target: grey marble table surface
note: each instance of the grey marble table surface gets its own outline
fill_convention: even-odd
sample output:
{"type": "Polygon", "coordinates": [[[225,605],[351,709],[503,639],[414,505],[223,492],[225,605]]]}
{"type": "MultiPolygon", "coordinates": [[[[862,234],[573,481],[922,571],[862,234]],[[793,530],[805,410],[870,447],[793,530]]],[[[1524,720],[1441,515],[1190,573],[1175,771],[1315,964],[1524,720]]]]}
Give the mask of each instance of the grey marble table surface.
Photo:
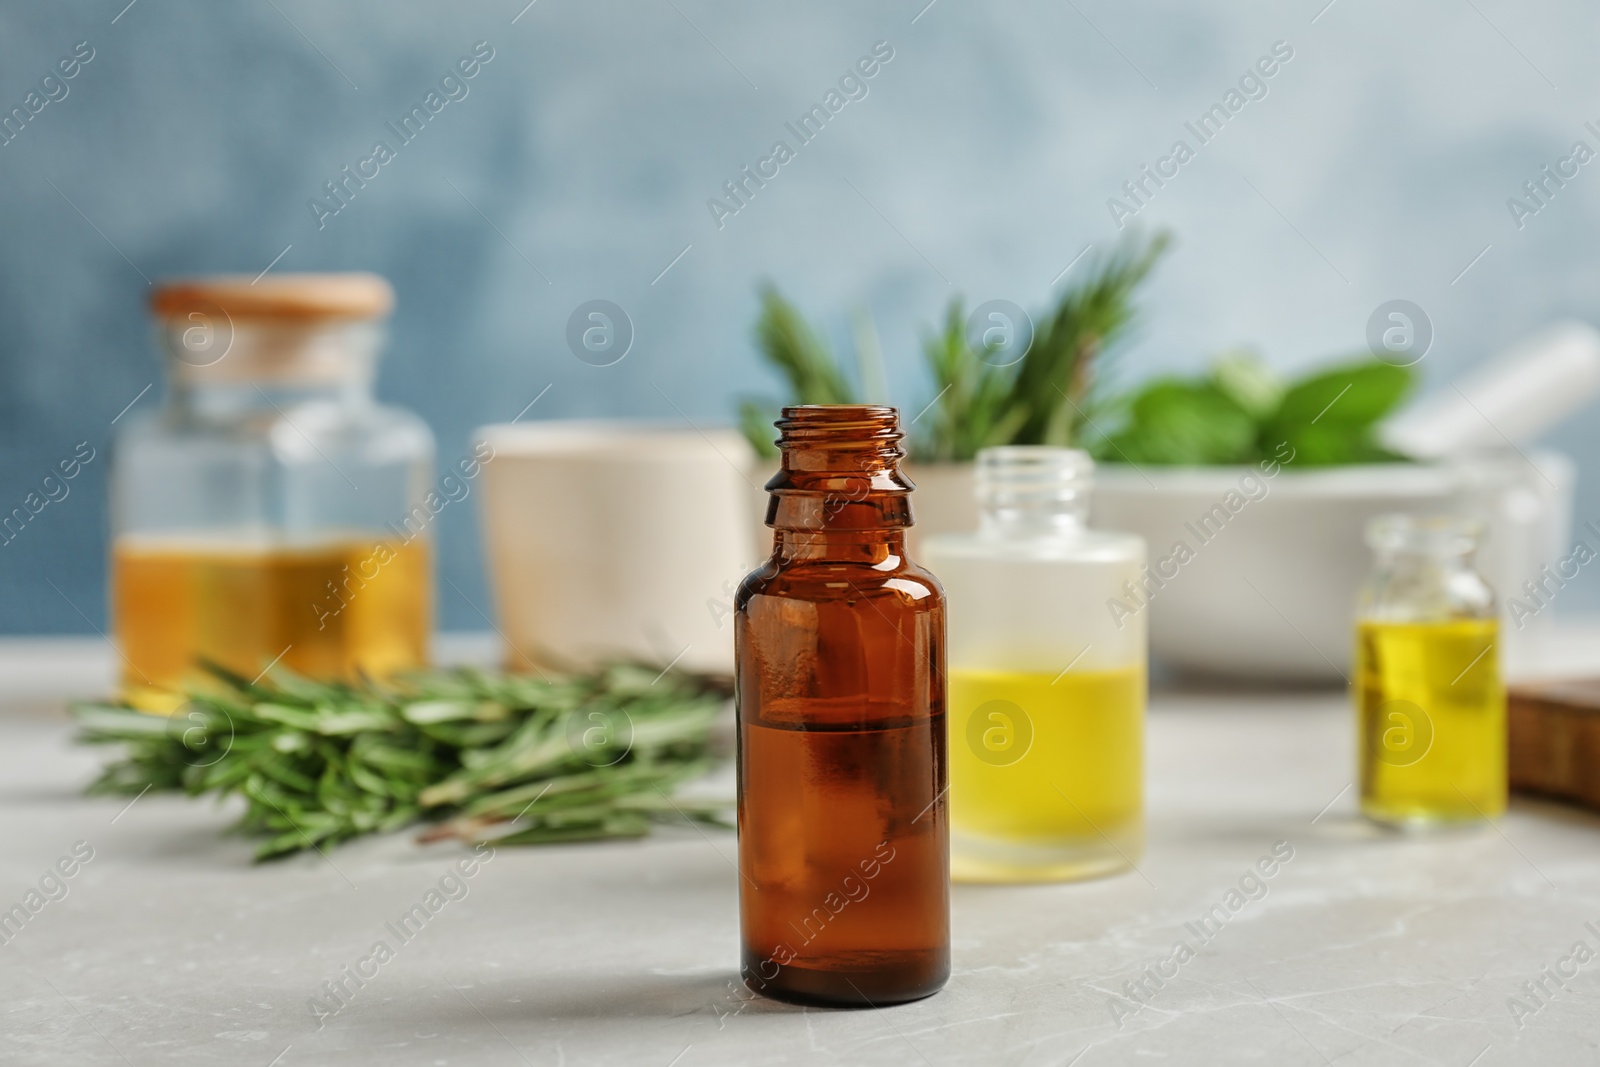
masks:
{"type": "Polygon", "coordinates": [[[1418,839],[1376,831],[1353,817],[1351,718],[1343,692],[1158,687],[1151,700],[1147,758],[1148,844],[1135,872],[1087,884],[954,889],[954,973],[946,991],[919,1003],[878,1011],[807,1010],[754,999],[736,983],[737,891],[732,834],[671,830],[645,842],[502,850],[462,874],[468,850],[395,835],[263,867],[251,866],[246,843],[219,835],[232,809],[156,794],[133,802],[79,796],[101,754],[72,746],[60,698],[102,687],[110,669],[103,652],[77,643],[0,643],[0,912],[38,891],[44,903],[0,943],[0,1062],[22,1064],[388,1065],[1039,1064],[1174,1063],[1536,1065],[1600,1062],[1600,817],[1520,798],[1497,826],[1418,839]],[[433,891],[443,903],[405,939],[394,923],[433,891]],[[349,966],[373,975],[335,1002],[324,992],[349,966]],[[1278,849],[1270,879],[1254,873],[1278,849]]]}

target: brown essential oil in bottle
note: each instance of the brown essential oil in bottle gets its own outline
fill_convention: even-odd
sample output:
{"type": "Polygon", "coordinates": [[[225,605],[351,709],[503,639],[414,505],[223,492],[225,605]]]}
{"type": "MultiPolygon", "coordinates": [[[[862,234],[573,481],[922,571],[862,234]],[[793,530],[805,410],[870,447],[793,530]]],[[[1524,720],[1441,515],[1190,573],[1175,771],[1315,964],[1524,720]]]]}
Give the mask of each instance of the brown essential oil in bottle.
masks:
{"type": "Polygon", "coordinates": [[[875,1006],[923,998],[941,989],[949,975],[949,920],[944,597],[936,579],[904,555],[912,485],[898,471],[900,433],[895,408],[876,406],[802,406],[786,408],[779,423],[782,468],[766,487],[771,493],[766,521],[775,531],[773,556],[741,583],[736,602],[739,869],[741,877],[742,975],[749,988],[777,999],[822,1005],[875,1006]]]}

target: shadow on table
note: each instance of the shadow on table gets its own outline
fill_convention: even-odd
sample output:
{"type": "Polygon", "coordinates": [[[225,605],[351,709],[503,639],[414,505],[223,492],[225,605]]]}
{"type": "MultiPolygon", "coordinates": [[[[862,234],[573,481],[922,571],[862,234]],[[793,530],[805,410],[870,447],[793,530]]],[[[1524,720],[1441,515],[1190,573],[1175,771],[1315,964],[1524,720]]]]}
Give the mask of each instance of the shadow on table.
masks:
{"type": "Polygon", "coordinates": [[[1384,838],[1386,832],[1352,813],[1328,812],[1312,823],[1310,815],[1270,813],[1255,817],[1242,817],[1235,814],[1202,814],[1152,819],[1147,832],[1146,855],[1171,849],[1187,851],[1197,849],[1210,853],[1219,848],[1237,847],[1245,850],[1268,847],[1279,839],[1293,844],[1316,841],[1348,843],[1384,838]]]}
{"type": "Polygon", "coordinates": [[[673,1019],[703,1015],[712,1020],[750,1014],[800,1014],[803,1010],[826,1011],[830,1009],[806,1009],[760,997],[743,987],[734,968],[723,971],[681,975],[622,974],[603,976],[594,974],[478,975],[469,986],[463,976],[452,974],[444,977],[454,989],[446,987],[443,998],[417,988],[418,1002],[407,1005],[390,1003],[387,1007],[419,1021],[431,1017],[441,1024],[475,1021],[480,1014],[493,1024],[531,1022],[582,1022],[609,1019],[673,1019]]]}
{"type": "Polygon", "coordinates": [[[1509,813],[1546,819],[1577,829],[1600,829],[1600,813],[1580,807],[1568,802],[1532,794],[1512,793],[1510,800],[1509,813]]]}

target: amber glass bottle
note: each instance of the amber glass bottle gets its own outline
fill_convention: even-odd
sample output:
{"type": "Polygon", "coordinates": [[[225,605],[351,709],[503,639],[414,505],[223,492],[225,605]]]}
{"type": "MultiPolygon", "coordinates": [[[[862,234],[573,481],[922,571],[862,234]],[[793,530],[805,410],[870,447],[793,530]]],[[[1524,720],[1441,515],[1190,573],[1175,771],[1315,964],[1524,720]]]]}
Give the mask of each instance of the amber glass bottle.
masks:
{"type": "Polygon", "coordinates": [[[771,481],[767,523],[775,529],[773,557],[744,580],[738,594],[735,636],[738,692],[739,852],[743,980],[764,995],[802,1003],[873,1006],[922,998],[941,989],[949,974],[949,921],[944,598],[937,581],[904,555],[912,486],[898,471],[900,437],[895,408],[875,406],[804,406],[785,409],[780,420],[782,467],[771,481]]]}

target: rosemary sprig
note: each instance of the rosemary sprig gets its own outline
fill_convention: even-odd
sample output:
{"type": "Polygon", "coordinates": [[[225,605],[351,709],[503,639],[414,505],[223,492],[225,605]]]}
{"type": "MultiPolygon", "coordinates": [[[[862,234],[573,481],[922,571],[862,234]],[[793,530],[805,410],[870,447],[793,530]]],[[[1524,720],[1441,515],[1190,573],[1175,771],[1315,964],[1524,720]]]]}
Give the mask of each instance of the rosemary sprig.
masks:
{"type": "MultiPolygon", "coordinates": [[[[858,376],[866,388],[859,391],[846,374],[825,339],[807,323],[797,308],[768,283],[760,288],[761,309],[755,328],[755,343],[765,362],[781,375],[788,389],[788,404],[850,404],[883,401],[883,373],[875,329],[864,313],[857,321],[854,340],[858,376]]],[[[767,398],[747,397],[740,401],[739,416],[741,429],[758,454],[769,458],[778,454],[773,441],[773,423],[784,405],[767,398]]]]}
{"type": "Polygon", "coordinates": [[[938,391],[927,415],[924,432],[915,444],[917,458],[932,462],[954,462],[970,460],[984,447],[1009,444],[1028,416],[1028,409],[1015,405],[1012,397],[1015,369],[989,365],[972,350],[966,335],[966,317],[961,300],[957,297],[948,305],[943,330],[924,340],[924,355],[938,391]]]}
{"type": "Polygon", "coordinates": [[[107,766],[89,793],[132,795],[151,790],[243,797],[246,810],[233,830],[261,840],[257,860],[427,821],[438,823],[426,835],[511,844],[644,836],[656,822],[690,820],[726,825],[727,802],[672,798],[673,789],[715,765],[709,733],[727,693],[719,681],[691,674],[618,663],[593,673],[550,680],[466,669],[421,672],[387,684],[317,683],[280,670],[268,681],[250,682],[221,668],[209,668],[220,684],[191,693],[185,707],[168,719],[106,702],[74,705],[82,742],[123,744],[124,756],[107,766]]]}
{"type": "MultiPolygon", "coordinates": [[[[995,363],[969,342],[963,304],[958,296],[947,306],[942,326],[923,342],[925,360],[935,395],[910,449],[914,459],[923,462],[968,462],[985,446],[1012,444],[1083,446],[1094,437],[1086,429],[1100,411],[1112,406],[1104,382],[1107,358],[1127,335],[1137,316],[1136,293],[1170,245],[1170,235],[1132,233],[1091,260],[1051,308],[1034,323],[1032,345],[1016,363],[995,363]]],[[[822,337],[808,325],[797,310],[769,284],[763,287],[755,334],[758,353],[784,378],[790,404],[886,403],[881,360],[868,317],[856,326],[856,376],[866,388],[858,390],[822,337]]],[[[765,398],[744,398],[739,409],[740,427],[760,456],[773,456],[772,423],[781,405],[765,398]]]]}
{"type": "Polygon", "coordinates": [[[1069,284],[1054,307],[1036,322],[1033,343],[1015,365],[991,365],[969,347],[959,298],[949,305],[943,330],[924,343],[926,359],[937,395],[923,437],[914,444],[916,458],[942,462],[971,460],[982,447],[1007,444],[1083,445],[1086,424],[1104,402],[1103,363],[1137,317],[1134,295],[1169,246],[1170,236],[1163,232],[1147,238],[1135,232],[1088,264],[1083,280],[1069,284]]]}

